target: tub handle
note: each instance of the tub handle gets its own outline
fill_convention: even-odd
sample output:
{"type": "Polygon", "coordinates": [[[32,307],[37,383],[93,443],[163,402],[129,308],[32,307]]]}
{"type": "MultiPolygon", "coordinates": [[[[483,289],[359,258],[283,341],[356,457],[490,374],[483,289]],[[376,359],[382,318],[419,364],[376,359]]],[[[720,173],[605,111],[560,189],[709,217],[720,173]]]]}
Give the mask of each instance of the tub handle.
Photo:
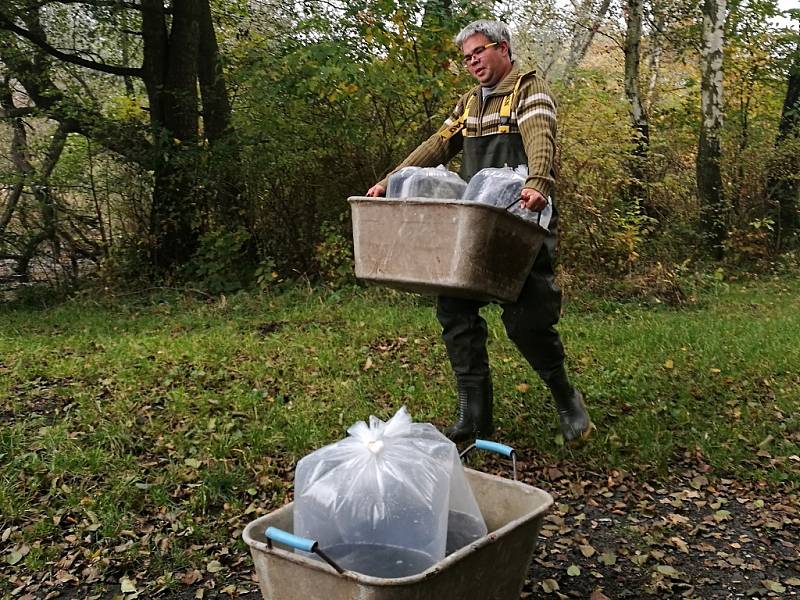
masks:
{"type": "MultiPolygon", "coordinates": [[[[506,206],[504,210],[508,211],[523,199],[522,198],[521,196],[515,200],[510,204],[506,206]]],[[[536,220],[537,225],[541,225],[541,211],[538,211],[537,214],[537,222],[536,220]]],[[[549,203],[549,198],[548,201],[549,203]]]]}
{"type": "Polygon", "coordinates": [[[274,541],[302,551],[315,553],[319,556],[339,573],[345,572],[339,565],[320,549],[317,541],[295,535],[284,530],[274,527],[267,527],[265,534],[267,541],[268,547],[272,549],[272,541],[274,541]]]}
{"type": "Polygon", "coordinates": [[[476,439],[474,443],[468,446],[465,450],[460,453],[459,458],[463,458],[474,449],[482,450],[496,453],[511,459],[512,463],[513,477],[515,481],[517,480],[516,461],[516,454],[513,448],[507,445],[501,443],[488,440],[476,439]]]}

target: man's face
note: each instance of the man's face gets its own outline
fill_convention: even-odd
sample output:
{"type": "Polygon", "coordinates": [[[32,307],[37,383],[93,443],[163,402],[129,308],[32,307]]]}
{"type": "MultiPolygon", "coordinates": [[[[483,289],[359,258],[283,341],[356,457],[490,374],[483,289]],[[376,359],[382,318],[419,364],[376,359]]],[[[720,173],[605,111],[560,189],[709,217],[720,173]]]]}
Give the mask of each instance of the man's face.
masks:
{"type": "Polygon", "coordinates": [[[464,57],[472,57],[466,65],[469,71],[480,83],[484,87],[493,87],[511,71],[511,61],[509,56],[508,47],[505,42],[500,42],[493,46],[483,49],[492,42],[483,33],[478,33],[466,39],[461,48],[464,57]]]}

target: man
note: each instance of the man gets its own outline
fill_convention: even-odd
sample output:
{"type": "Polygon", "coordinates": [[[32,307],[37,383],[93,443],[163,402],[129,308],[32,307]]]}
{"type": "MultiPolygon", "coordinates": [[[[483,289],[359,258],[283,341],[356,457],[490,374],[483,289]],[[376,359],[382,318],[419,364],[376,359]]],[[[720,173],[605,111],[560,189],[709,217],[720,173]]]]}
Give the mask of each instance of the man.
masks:
{"type": "MultiPolygon", "coordinates": [[[[463,149],[461,177],[467,181],[483,168],[528,164],[528,177],[521,193],[520,206],[533,211],[542,210],[554,195],[556,143],[556,104],[546,84],[534,71],[522,73],[513,62],[510,33],[507,27],[499,22],[480,20],[467,25],[454,39],[463,54],[463,64],[480,84],[460,98],[451,115],[437,132],[412,152],[395,170],[408,166],[434,166],[447,163],[463,149]]],[[[553,264],[557,234],[558,212],[553,204],[548,236],[516,302],[502,304],[502,317],[508,336],[550,389],[556,404],[562,433],[567,441],[588,437],[593,428],[580,392],[571,385],[564,367],[564,349],[555,326],[560,316],[561,290],[555,285],[553,264]]],[[[458,394],[458,419],[445,433],[455,442],[493,434],[493,392],[486,344],[488,327],[478,312],[485,302],[441,296],[437,300],[437,317],[443,329],[442,335],[456,379],[458,394]]],[[[385,195],[388,177],[369,189],[367,196],[377,197],[385,195]]]]}

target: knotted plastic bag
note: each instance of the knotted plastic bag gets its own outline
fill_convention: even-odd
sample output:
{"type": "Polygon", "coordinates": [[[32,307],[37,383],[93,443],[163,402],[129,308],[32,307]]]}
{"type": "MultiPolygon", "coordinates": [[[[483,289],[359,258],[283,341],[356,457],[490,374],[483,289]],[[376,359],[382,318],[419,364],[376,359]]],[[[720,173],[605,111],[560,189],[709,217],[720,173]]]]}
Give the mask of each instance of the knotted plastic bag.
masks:
{"type": "Polygon", "coordinates": [[[368,426],[363,420],[348,428],[349,437],[313,452],[299,461],[295,473],[294,534],[319,541],[320,548],[343,568],[379,577],[403,577],[423,571],[443,558],[447,547],[452,551],[486,534],[485,525],[459,459],[456,446],[429,423],[413,423],[404,406],[386,423],[371,415],[368,426]],[[458,527],[448,535],[448,522],[458,527]]]}
{"type": "Polygon", "coordinates": [[[482,169],[475,174],[470,181],[464,193],[464,199],[475,201],[506,209],[512,214],[525,220],[539,224],[542,228],[548,228],[552,212],[552,206],[549,200],[545,208],[540,212],[534,211],[521,207],[518,202],[528,175],[527,165],[519,165],[515,170],[508,167],[482,169]]]}
{"type": "Polygon", "coordinates": [[[436,199],[461,199],[467,184],[459,175],[449,170],[443,164],[436,167],[405,167],[389,176],[386,198],[410,198],[414,197],[436,199]]]}

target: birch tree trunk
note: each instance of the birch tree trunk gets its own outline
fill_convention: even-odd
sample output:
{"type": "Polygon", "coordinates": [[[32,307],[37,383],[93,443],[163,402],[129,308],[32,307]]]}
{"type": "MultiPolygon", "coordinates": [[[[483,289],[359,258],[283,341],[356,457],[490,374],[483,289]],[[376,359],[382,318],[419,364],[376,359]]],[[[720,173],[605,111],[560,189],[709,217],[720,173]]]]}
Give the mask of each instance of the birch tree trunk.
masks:
{"type": "Polygon", "coordinates": [[[662,41],[662,35],[665,25],[665,18],[663,12],[659,7],[653,7],[652,11],[653,23],[653,27],[650,39],[649,70],[649,75],[647,93],[646,97],[647,101],[647,107],[651,108],[656,101],[657,86],[660,74],[661,59],[663,50],[662,41]]]}
{"type": "Polygon", "coordinates": [[[564,79],[569,80],[580,62],[586,54],[592,42],[595,35],[607,13],[610,5],[610,0],[589,0],[582,0],[576,8],[576,20],[569,52],[564,70],[564,79]]]}
{"type": "Polygon", "coordinates": [[[626,11],[625,67],[624,84],[631,122],[634,146],[630,162],[631,180],[627,192],[629,206],[650,215],[646,183],[646,163],[649,150],[649,123],[642,101],[639,82],[640,51],[643,11],[643,0],[627,0],[626,11]]]}
{"type": "Polygon", "coordinates": [[[696,163],[696,172],[701,221],[700,228],[715,257],[721,259],[724,251],[723,244],[726,237],[726,219],[727,213],[723,190],[720,163],[721,156],[720,135],[723,122],[723,60],[724,30],[726,15],[726,0],[702,0],[703,26],[701,60],[701,125],[696,163]]]}

